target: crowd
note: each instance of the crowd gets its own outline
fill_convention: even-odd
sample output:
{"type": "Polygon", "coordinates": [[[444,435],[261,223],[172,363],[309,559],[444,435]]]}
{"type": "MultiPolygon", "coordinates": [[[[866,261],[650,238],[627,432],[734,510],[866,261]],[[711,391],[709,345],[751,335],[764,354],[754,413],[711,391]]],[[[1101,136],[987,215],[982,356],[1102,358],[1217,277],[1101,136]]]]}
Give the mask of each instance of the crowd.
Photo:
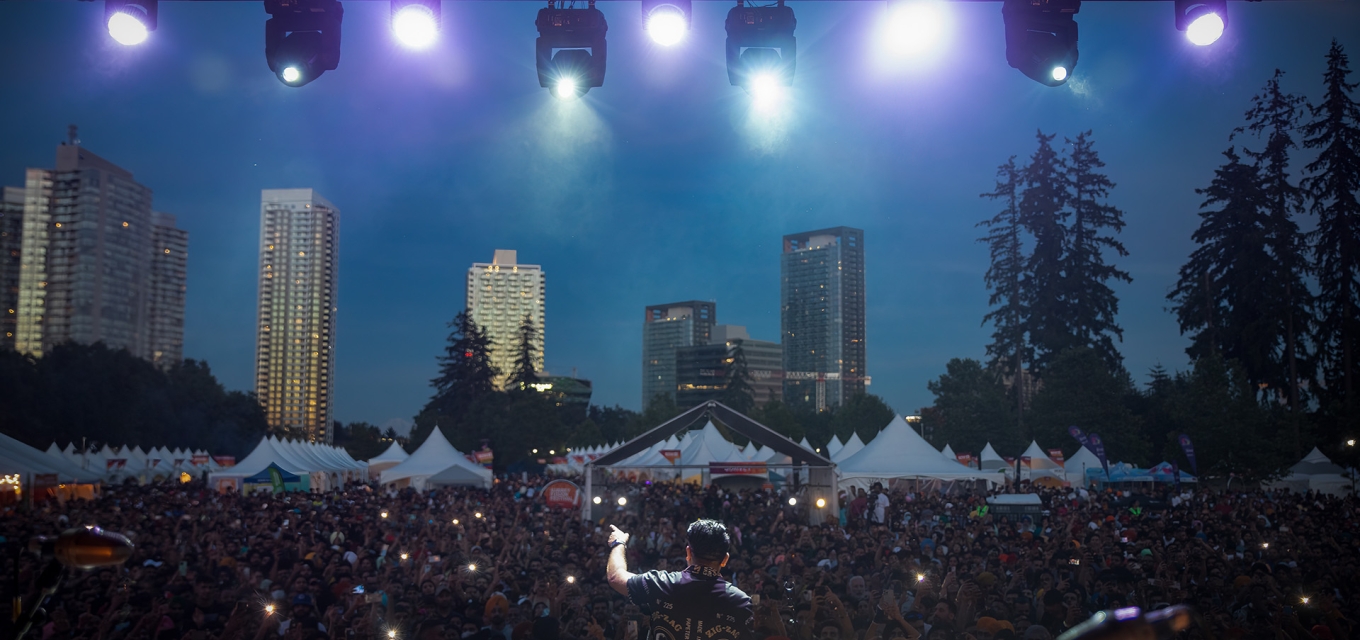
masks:
{"type": "Polygon", "coordinates": [[[42,505],[1,518],[7,591],[32,606],[33,588],[45,561],[22,550],[31,536],[89,524],[127,535],[137,545],[131,560],[119,568],[67,572],[42,621],[27,637],[62,640],[646,640],[644,612],[608,587],[604,577],[610,523],[632,534],[627,557],[632,571],[683,569],[686,524],[701,516],[725,521],[734,539],[725,575],[753,597],[756,636],[813,640],[1049,640],[1101,609],[1190,604],[1201,616],[1194,638],[1269,640],[1351,640],[1360,616],[1360,533],[1355,500],[1285,493],[1230,493],[1169,488],[1147,496],[1045,490],[1042,513],[1016,518],[987,509],[982,496],[915,495],[874,491],[844,497],[842,511],[816,526],[807,525],[807,500],[790,507],[786,496],[760,490],[731,491],[665,483],[629,487],[629,500],[598,522],[583,521],[578,510],[549,509],[539,497],[542,480],[503,479],[492,488],[389,493],[365,486],[324,494],[235,495],[214,493],[200,484],[110,487],[94,500],[42,505]]]}

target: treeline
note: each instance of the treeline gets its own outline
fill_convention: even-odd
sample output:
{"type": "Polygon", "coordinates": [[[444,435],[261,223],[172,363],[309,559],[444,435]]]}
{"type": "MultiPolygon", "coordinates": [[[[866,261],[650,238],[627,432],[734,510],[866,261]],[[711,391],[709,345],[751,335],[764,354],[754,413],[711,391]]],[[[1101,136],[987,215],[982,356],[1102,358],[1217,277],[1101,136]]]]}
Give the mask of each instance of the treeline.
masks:
{"type": "Polygon", "coordinates": [[[1156,367],[1140,387],[1123,367],[1119,351],[1118,300],[1110,284],[1132,279],[1112,262],[1128,253],[1116,237],[1124,226],[1123,213],[1108,201],[1115,184],[1104,172],[1089,131],[1067,140],[1061,153],[1053,145],[1055,136],[1038,133],[1038,147],[1024,164],[1011,158],[999,168],[996,189],[983,195],[1001,203],[1001,211],[984,223],[992,263],[984,278],[993,308],[983,319],[994,328],[985,361],[954,360],[930,387],[937,400],[922,416],[936,438],[975,452],[987,441],[1015,453],[1032,439],[1070,453],[1078,446],[1065,432],[1072,425],[1102,435],[1112,458],[1147,464],[1176,457],[1176,433],[1193,438],[1204,471],[1262,476],[1297,460],[1313,443],[1336,455],[1357,429],[1357,341],[1360,337],[1360,112],[1346,54],[1335,40],[1328,52],[1321,99],[1315,103],[1282,90],[1280,70],[1251,101],[1243,124],[1229,132],[1230,145],[1210,185],[1196,191],[1203,197],[1194,249],[1167,298],[1181,330],[1191,341],[1189,371],[1172,374],[1156,367]],[[1292,167],[1300,148],[1315,152],[1300,172],[1292,167]],[[1302,232],[1300,220],[1314,224],[1315,231],[1302,232]]]}
{"type": "MultiPolygon", "coordinates": [[[[491,362],[492,341],[465,311],[450,323],[451,332],[443,354],[437,357],[441,372],[431,383],[435,393],[415,419],[407,450],[412,451],[426,440],[435,425],[462,451],[468,452],[486,445],[493,449],[498,470],[528,460],[548,457],[549,450],[561,454],[567,449],[629,440],[683,412],[670,396],[657,395],[641,413],[618,407],[587,406],[568,402],[550,392],[539,392],[532,387],[537,380],[533,342],[535,328],[526,317],[515,343],[516,361],[504,389],[498,389],[495,382],[501,374],[491,362]]],[[[797,441],[805,437],[820,448],[835,435],[847,440],[855,432],[867,441],[894,417],[893,410],[875,396],[859,396],[838,407],[822,412],[792,408],[777,401],[755,406],[743,355],[738,352],[726,374],[726,390],[719,400],[797,441]]],[[[746,441],[735,433],[725,434],[741,445],[746,441]]]]}
{"type": "Polygon", "coordinates": [[[215,455],[245,456],[267,431],[264,413],[254,394],[226,390],[213,375],[206,361],[187,360],[164,371],[122,349],[113,350],[100,343],[92,345],[60,344],[38,359],[9,350],[0,350],[0,431],[42,450],[55,441],[60,444],[129,446],[204,449],[215,455]]]}

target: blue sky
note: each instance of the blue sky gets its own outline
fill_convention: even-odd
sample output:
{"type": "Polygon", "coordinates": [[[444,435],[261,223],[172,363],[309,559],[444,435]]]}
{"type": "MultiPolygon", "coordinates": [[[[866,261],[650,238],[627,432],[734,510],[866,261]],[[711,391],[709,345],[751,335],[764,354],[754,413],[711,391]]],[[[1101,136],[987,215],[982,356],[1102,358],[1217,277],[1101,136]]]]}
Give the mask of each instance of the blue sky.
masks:
{"type": "Polygon", "coordinates": [[[1360,68],[1360,4],[1353,2],[1231,3],[1229,31],[1213,48],[1195,49],[1174,28],[1171,2],[1088,2],[1080,12],[1081,58],[1069,85],[1050,90],[1005,65],[1000,3],[953,3],[949,43],[928,61],[898,67],[884,62],[873,35],[883,2],[792,2],[799,20],[798,79],[788,102],[774,114],[755,113],[746,94],[727,84],[723,58],[725,2],[696,2],[691,37],[681,48],[660,50],[644,36],[636,2],[600,2],[610,23],[607,83],[577,103],[560,103],[537,86],[533,65],[535,2],[445,2],[443,39],[434,50],[412,54],[389,38],[386,2],[347,2],[341,67],[300,90],[282,86],[267,69],[263,54],[264,7],[256,2],[162,2],[159,29],[144,47],[125,49],[104,34],[100,2],[1,2],[0,181],[18,185],[25,167],[49,165],[67,124],[77,123],[85,146],[131,170],[191,235],[185,356],[207,360],[227,387],[247,390],[252,384],[259,190],[313,186],[342,210],[336,418],[380,423],[414,415],[427,399],[447,321],[462,307],[465,269],[500,248],[517,249],[522,262],[542,264],[547,274],[547,366],[594,380],[597,403],[640,407],[640,327],[644,305],[686,299],[716,299],[719,322],[747,325],[755,339],[777,340],[780,235],[841,224],[865,229],[870,389],[904,414],[932,402],[926,386],[951,357],[981,357],[989,331],[984,327],[986,250],[974,225],[994,209],[977,195],[992,188],[995,167],[1012,154],[1029,155],[1036,129],[1069,137],[1089,128],[1117,186],[1111,201],[1126,212],[1128,258],[1117,261],[1135,280],[1119,286],[1126,366],[1141,380],[1150,366],[1186,367],[1185,346],[1164,298],[1190,249],[1199,197],[1251,98],[1277,67],[1287,70],[1285,89],[1317,98],[1328,42],[1338,37],[1360,68]]]}

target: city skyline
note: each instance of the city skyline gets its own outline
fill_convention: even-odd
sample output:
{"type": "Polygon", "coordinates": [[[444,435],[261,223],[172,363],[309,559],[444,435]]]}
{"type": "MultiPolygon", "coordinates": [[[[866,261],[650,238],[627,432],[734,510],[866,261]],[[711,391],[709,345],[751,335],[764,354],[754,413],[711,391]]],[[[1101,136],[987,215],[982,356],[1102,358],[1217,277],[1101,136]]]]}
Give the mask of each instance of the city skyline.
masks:
{"type": "MultiPolygon", "coordinates": [[[[1252,137],[1227,138],[1275,68],[1284,69],[1283,89],[1318,100],[1328,41],[1335,35],[1356,60],[1360,6],[1353,3],[1231,3],[1230,29],[1214,47],[1195,49],[1172,27],[1168,3],[1095,3],[1081,10],[1082,61],[1065,88],[1043,88],[1005,65],[997,3],[948,3],[959,32],[946,72],[881,74],[861,35],[883,13],[881,3],[799,3],[799,65],[790,112],[764,120],[749,111],[749,98],[723,78],[722,5],[696,2],[692,38],[683,50],[650,50],[634,5],[607,3],[612,58],[607,84],[566,109],[536,85],[525,37],[532,38],[532,9],[522,3],[458,3],[440,44],[418,56],[392,48],[382,3],[346,5],[345,64],[302,89],[284,88],[264,66],[256,37],[264,18],[251,3],[175,3],[164,5],[165,24],[136,51],[109,42],[98,7],[79,3],[0,3],[0,16],[21,28],[0,45],[6,78],[23,92],[5,103],[7,145],[0,152],[0,184],[17,184],[26,167],[42,166],[68,123],[77,122],[87,143],[156,188],[156,209],[174,213],[193,237],[184,354],[207,361],[228,389],[252,389],[258,260],[256,203],[262,188],[311,185],[345,208],[341,335],[337,356],[335,419],[378,423],[411,416],[428,398],[449,321],[462,308],[466,269],[496,247],[514,247],[554,273],[549,371],[580,370],[600,404],[640,408],[638,309],[659,301],[714,297],[726,318],[767,339],[778,335],[779,237],[840,224],[863,229],[874,247],[865,257],[871,391],[905,414],[931,402],[925,382],[940,375],[950,357],[984,357],[987,253],[975,224],[995,214],[996,204],[976,197],[994,188],[995,166],[1032,151],[1036,128],[1068,139],[1090,128],[1129,225],[1120,236],[1131,255],[1117,262],[1135,281],[1118,285],[1125,365],[1140,384],[1152,366],[1186,369],[1186,345],[1164,298],[1190,252],[1201,196],[1229,144],[1260,146],[1252,137]]],[[[1311,155],[1302,151],[1291,166],[1296,172],[1311,155]]]]}

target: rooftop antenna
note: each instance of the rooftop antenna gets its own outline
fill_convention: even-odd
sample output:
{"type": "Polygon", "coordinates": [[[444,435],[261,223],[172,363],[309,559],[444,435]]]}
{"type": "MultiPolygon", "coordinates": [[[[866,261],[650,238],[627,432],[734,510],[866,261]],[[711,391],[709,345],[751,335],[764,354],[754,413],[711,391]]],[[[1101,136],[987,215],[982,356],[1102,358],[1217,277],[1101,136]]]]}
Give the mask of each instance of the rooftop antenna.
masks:
{"type": "Polygon", "coordinates": [[[81,143],[78,137],[78,126],[74,124],[70,124],[68,127],[68,144],[72,146],[77,146],[81,143]]]}

